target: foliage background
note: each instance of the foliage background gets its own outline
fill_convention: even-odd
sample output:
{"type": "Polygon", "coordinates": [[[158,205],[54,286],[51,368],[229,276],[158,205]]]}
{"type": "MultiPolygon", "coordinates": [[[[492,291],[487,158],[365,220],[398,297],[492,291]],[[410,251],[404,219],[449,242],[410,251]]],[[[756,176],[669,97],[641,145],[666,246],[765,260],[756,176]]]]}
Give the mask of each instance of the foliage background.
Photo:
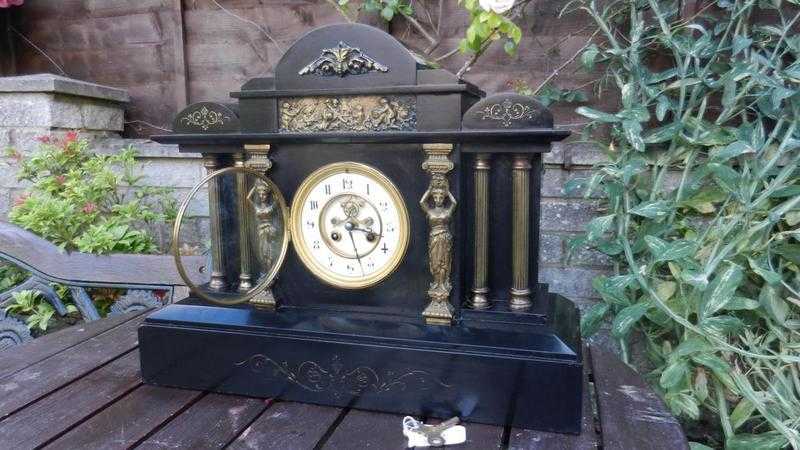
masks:
{"type": "Polygon", "coordinates": [[[605,317],[612,321],[611,330],[626,356],[632,334],[643,336],[651,371],[647,375],[675,414],[685,421],[692,436],[714,447],[739,448],[800,448],[800,229],[800,129],[800,35],[794,33],[800,14],[794,4],[777,1],[718,1],[687,17],[682,14],[681,3],[650,0],[605,3],[577,1],[570,6],[591,16],[601,31],[600,38],[585,51],[580,59],[588,71],[600,64],[604,72],[597,87],[617,89],[622,98],[617,110],[603,111],[582,106],[577,112],[592,120],[585,135],[607,150],[608,161],[597,165],[593,176],[569,183],[567,189],[604,193],[605,214],[590,221],[585,235],[573,241],[575,248],[588,246],[612,257],[617,263],[616,275],[594,279],[594,286],[604,300],[585,313],[582,324],[584,335],[592,335],[605,317]]]}

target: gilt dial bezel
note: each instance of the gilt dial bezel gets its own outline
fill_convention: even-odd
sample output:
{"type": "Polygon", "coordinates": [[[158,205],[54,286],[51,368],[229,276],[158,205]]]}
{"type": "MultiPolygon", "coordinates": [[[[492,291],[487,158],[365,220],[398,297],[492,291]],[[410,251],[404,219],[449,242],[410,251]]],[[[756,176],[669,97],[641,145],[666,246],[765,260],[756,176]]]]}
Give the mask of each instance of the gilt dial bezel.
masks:
{"type": "MultiPolygon", "coordinates": [[[[329,164],[314,171],[303,181],[294,196],[291,209],[290,228],[293,247],[303,265],[316,277],[327,284],[337,288],[351,290],[368,288],[376,285],[388,278],[399,266],[403,260],[407,251],[410,238],[410,220],[408,211],[403,197],[399,190],[391,180],[376,168],[357,162],[346,161],[329,164]],[[310,246],[304,234],[302,224],[303,206],[307,201],[310,194],[317,185],[329,177],[341,173],[350,173],[362,175],[373,180],[387,192],[397,212],[398,220],[397,228],[398,236],[397,249],[381,269],[367,275],[359,277],[346,277],[333,273],[317,261],[311,253],[310,246]]],[[[324,208],[320,208],[321,216],[324,208]]]]}

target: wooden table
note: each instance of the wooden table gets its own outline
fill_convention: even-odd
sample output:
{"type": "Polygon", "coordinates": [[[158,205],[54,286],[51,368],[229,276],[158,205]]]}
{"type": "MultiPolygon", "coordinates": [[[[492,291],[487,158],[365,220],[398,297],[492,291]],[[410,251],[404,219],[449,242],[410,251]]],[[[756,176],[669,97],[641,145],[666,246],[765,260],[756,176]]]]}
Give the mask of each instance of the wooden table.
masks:
{"type": "MultiPolygon", "coordinates": [[[[402,449],[407,444],[401,432],[401,416],[357,410],[216,394],[143,385],[139,375],[136,329],[146,314],[140,312],[72,327],[0,353],[0,449],[21,449],[38,447],[72,449],[83,448],[201,448],[318,449],[402,449]]],[[[679,425],[656,395],[639,376],[614,356],[596,347],[590,347],[582,435],[575,436],[467,423],[467,444],[452,447],[462,449],[510,448],[515,449],[687,449],[688,445],[679,425]]]]}

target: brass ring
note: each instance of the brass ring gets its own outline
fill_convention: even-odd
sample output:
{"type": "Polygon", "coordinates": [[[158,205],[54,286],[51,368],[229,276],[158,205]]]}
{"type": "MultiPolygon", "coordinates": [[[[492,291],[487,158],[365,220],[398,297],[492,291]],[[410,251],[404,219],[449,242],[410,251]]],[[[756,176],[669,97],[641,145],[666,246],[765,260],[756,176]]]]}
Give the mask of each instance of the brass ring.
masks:
{"type": "Polygon", "coordinates": [[[174,260],[179,274],[192,294],[205,300],[222,305],[232,305],[246,302],[265,290],[274,280],[287,254],[290,239],[289,222],[289,210],[282,193],[274,182],[262,173],[251,168],[234,166],[224,168],[213,172],[204,177],[189,193],[181,205],[175,220],[172,233],[172,243],[174,260]],[[180,252],[179,231],[185,214],[190,202],[201,188],[215,178],[230,173],[239,172],[251,175],[270,185],[281,212],[284,232],[279,256],[265,278],[245,294],[235,294],[232,298],[227,300],[213,297],[202,290],[192,282],[183,264],[180,252]]]}

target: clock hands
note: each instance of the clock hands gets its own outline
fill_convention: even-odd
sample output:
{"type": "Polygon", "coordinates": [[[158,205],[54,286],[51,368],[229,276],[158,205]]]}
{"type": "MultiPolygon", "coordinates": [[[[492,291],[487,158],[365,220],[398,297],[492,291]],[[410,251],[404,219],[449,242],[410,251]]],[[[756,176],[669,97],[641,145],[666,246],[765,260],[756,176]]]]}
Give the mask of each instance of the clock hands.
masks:
{"type": "Polygon", "coordinates": [[[360,256],[353,236],[352,231],[355,227],[349,222],[345,222],[345,228],[348,232],[355,254],[357,260],[363,276],[364,275],[364,271],[360,256]]]}

